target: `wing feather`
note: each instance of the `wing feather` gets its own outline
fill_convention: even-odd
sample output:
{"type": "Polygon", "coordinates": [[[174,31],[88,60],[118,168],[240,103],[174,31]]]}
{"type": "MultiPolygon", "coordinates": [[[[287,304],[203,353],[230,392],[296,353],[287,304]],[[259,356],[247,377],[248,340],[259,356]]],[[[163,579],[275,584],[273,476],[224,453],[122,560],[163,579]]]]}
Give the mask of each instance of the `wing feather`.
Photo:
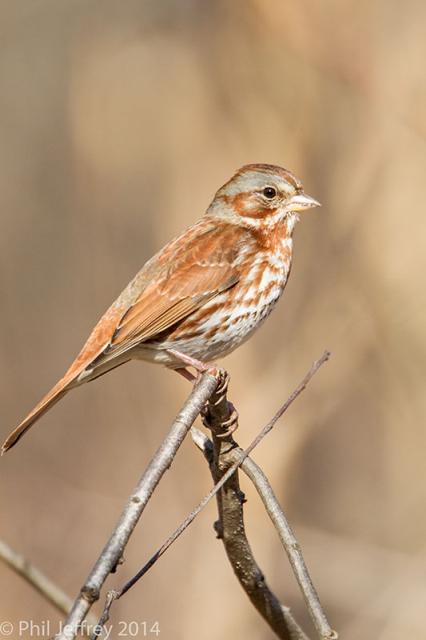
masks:
{"type": "Polygon", "coordinates": [[[236,242],[229,241],[209,225],[208,233],[201,234],[174,256],[157,277],[144,288],[122,316],[115,329],[108,346],[92,363],[95,367],[120,356],[143,342],[151,340],[173,328],[213,298],[237,283],[240,277],[239,270],[235,263],[239,248],[236,242]]]}

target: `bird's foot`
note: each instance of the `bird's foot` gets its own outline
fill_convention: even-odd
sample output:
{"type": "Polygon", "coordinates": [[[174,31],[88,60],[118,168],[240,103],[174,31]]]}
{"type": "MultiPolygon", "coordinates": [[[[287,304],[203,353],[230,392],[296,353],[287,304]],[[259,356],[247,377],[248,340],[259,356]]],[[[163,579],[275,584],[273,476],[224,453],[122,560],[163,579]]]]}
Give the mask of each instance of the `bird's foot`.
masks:
{"type": "MultiPolygon", "coordinates": [[[[205,372],[208,372],[216,378],[218,383],[214,393],[201,412],[202,421],[205,427],[212,429],[212,407],[215,414],[214,407],[218,407],[225,401],[228,415],[224,421],[220,420],[220,429],[215,430],[216,437],[221,438],[228,438],[238,427],[238,423],[239,415],[233,404],[226,399],[230,378],[229,374],[224,369],[219,367],[215,364],[206,364],[179,351],[174,349],[167,349],[168,353],[182,362],[185,366],[176,368],[175,371],[191,382],[195,384],[205,372]],[[186,367],[188,366],[193,367],[198,374],[194,376],[186,367]]],[[[225,408],[217,409],[218,412],[224,411],[225,408]]]]}
{"type": "MultiPolygon", "coordinates": [[[[237,410],[232,403],[228,401],[227,404],[228,405],[229,417],[225,420],[220,422],[220,430],[215,429],[215,436],[220,439],[228,438],[230,436],[238,429],[238,425],[239,415],[237,410]]],[[[209,410],[207,405],[204,411],[201,413],[203,425],[207,428],[212,429],[211,418],[209,410]]]]}

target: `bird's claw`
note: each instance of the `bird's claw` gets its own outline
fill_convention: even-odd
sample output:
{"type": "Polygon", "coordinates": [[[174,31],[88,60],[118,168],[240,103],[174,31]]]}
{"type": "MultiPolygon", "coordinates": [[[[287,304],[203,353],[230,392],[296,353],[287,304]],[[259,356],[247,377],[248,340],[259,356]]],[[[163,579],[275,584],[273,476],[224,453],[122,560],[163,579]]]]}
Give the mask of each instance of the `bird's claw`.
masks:
{"type": "Polygon", "coordinates": [[[217,368],[215,377],[216,377],[218,381],[218,385],[215,391],[215,395],[219,398],[213,403],[216,407],[220,403],[227,392],[230,380],[230,376],[226,370],[222,368],[217,368]]]}
{"type": "MultiPolygon", "coordinates": [[[[220,422],[220,432],[217,428],[214,431],[215,436],[220,439],[228,437],[237,430],[238,426],[238,422],[239,416],[238,412],[232,403],[228,401],[228,409],[230,412],[229,417],[225,420],[220,422]]],[[[203,425],[207,428],[211,430],[212,426],[209,413],[208,404],[202,411],[201,414],[203,425]]]]}
{"type": "Polygon", "coordinates": [[[228,402],[228,406],[231,412],[229,418],[225,421],[221,423],[221,428],[225,427],[226,430],[215,434],[218,439],[226,438],[233,434],[237,430],[239,425],[238,426],[239,415],[233,404],[230,402],[228,402]]]}

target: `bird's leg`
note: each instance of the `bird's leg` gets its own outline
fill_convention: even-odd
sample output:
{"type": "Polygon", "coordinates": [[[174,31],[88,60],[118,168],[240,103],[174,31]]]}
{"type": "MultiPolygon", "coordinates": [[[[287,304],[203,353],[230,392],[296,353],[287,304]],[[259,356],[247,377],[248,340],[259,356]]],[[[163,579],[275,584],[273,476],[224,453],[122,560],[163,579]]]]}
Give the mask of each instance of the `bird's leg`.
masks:
{"type": "MultiPolygon", "coordinates": [[[[199,376],[195,376],[184,367],[180,367],[175,369],[180,375],[195,383],[202,373],[208,371],[218,379],[218,385],[212,398],[201,411],[201,415],[204,426],[211,429],[209,407],[210,402],[214,408],[226,400],[226,396],[230,379],[229,374],[223,369],[213,364],[208,365],[177,350],[173,349],[167,349],[169,353],[184,363],[188,366],[192,366],[197,372],[199,376]]],[[[216,435],[219,438],[229,437],[238,427],[238,413],[234,406],[231,402],[227,401],[228,417],[226,420],[221,422],[222,431],[216,435]]]]}
{"type": "Polygon", "coordinates": [[[192,366],[197,372],[201,374],[207,371],[211,371],[214,375],[217,369],[216,365],[210,365],[206,364],[201,361],[179,351],[175,349],[167,349],[166,351],[186,365],[188,366],[192,366]]]}
{"type": "Polygon", "coordinates": [[[181,375],[187,380],[194,383],[197,379],[197,377],[195,376],[188,370],[184,367],[180,367],[173,370],[177,372],[177,373],[181,375]]]}

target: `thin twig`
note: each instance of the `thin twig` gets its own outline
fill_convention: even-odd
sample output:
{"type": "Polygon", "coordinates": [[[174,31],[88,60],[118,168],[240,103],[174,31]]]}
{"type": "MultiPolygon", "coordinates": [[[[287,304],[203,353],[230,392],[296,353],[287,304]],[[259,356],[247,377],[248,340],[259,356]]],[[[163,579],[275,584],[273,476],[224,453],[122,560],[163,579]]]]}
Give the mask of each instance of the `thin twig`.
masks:
{"type": "MultiPolygon", "coordinates": [[[[0,558],[6,565],[23,578],[39,593],[60,612],[68,614],[72,607],[73,601],[59,586],[54,583],[43,573],[23,556],[12,548],[2,540],[0,540],[0,558]]],[[[92,616],[90,620],[90,626],[96,625],[96,619],[92,616]]]]}
{"type": "MultiPolygon", "coordinates": [[[[266,476],[257,464],[248,457],[243,470],[252,481],[265,506],[267,512],[276,529],[287,554],[315,627],[320,637],[329,640],[336,640],[338,636],[336,631],[332,629],[328,621],[305,563],[300,546],[266,476]]],[[[232,451],[233,459],[238,455],[237,451],[232,451]]]]}
{"type": "MultiPolygon", "coordinates": [[[[123,596],[159,559],[191,523],[207,504],[220,490],[251,452],[272,429],[279,419],[305,388],[309,382],[318,370],[328,359],[330,355],[329,352],[324,352],[320,359],[314,362],[310,369],[303,379],[270,421],[269,421],[238,459],[226,472],[216,484],[179,526],[169,537],[150,559],[120,590],[109,592],[107,602],[105,606],[101,617],[97,626],[102,626],[109,619],[109,611],[113,602],[123,596]]],[[[95,633],[92,637],[93,640],[98,637],[95,633]]]]}
{"type": "MultiPolygon", "coordinates": [[[[327,638],[327,640],[334,640],[338,637],[336,632],[331,629],[310,576],[304,560],[300,546],[280,505],[266,476],[261,469],[249,456],[242,464],[241,468],[253,483],[276,529],[287,554],[296,578],[305,600],[313,622],[321,638],[327,638]]],[[[208,459],[213,457],[213,443],[205,434],[195,427],[191,427],[191,434],[193,441],[208,459]]],[[[233,461],[238,460],[243,450],[239,447],[234,447],[228,454],[233,461]]]]}
{"type": "Polygon", "coordinates": [[[199,382],[193,389],[184,406],[176,418],[169,432],[144,472],[123,511],[119,520],[74,603],[70,613],[60,633],[56,636],[57,640],[73,640],[91,606],[99,597],[101,588],[110,573],[114,572],[122,557],[123,552],[128,541],[141,516],[143,511],[159,481],[172,462],[187,433],[208,399],[217,387],[218,379],[206,371],[201,378],[199,382]]]}

